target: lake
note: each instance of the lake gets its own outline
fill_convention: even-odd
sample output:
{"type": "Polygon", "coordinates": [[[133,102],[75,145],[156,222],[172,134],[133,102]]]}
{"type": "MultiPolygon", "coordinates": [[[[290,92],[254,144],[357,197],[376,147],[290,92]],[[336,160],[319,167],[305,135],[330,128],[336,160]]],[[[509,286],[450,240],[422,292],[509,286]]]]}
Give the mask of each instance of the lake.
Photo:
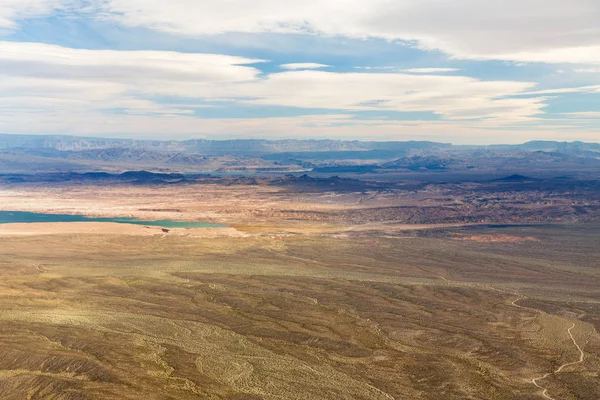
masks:
{"type": "Polygon", "coordinates": [[[68,222],[107,222],[148,226],[158,226],[166,228],[195,228],[218,227],[224,227],[225,225],[201,222],[193,222],[169,220],[156,220],[152,221],[140,220],[132,218],[102,218],[88,217],[80,215],[62,214],[51,214],[27,212],[15,211],[0,211],[0,224],[19,223],[35,223],[68,222]]]}

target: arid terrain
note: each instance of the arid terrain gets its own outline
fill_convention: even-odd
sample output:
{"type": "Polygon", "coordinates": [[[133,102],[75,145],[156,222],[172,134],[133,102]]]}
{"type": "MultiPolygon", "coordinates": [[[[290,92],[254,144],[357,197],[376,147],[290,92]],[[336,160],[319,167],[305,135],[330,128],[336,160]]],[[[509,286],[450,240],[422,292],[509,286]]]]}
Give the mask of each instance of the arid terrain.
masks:
{"type": "MultiPolygon", "coordinates": [[[[454,185],[429,185],[426,190],[314,190],[311,184],[196,183],[151,185],[71,183],[11,183],[0,187],[1,210],[217,222],[226,228],[169,229],[108,223],[5,224],[0,226],[0,399],[512,399],[600,399],[600,250],[597,245],[600,226],[590,217],[588,223],[544,218],[533,224],[524,219],[516,225],[485,225],[468,217],[472,202],[447,212],[448,203],[462,202],[468,190],[454,185]],[[454,218],[416,218],[426,204],[443,211],[454,218]]],[[[496,216],[513,208],[518,191],[496,196],[496,216]]],[[[557,207],[560,196],[556,191],[554,201],[530,204],[535,213],[557,207]]]]}
{"type": "Polygon", "coordinates": [[[600,400],[600,0],[0,0],[0,400],[600,400]]]}

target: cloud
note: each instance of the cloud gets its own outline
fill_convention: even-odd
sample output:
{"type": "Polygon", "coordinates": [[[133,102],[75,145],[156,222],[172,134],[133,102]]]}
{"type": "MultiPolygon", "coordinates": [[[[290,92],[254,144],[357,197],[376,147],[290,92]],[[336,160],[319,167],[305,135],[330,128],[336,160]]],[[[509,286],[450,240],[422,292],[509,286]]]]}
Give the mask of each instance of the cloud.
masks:
{"type": "Polygon", "coordinates": [[[69,109],[76,113],[78,109],[109,109],[122,108],[130,112],[153,112],[174,113],[189,112],[154,103],[146,98],[161,95],[200,96],[204,93],[218,93],[217,86],[256,80],[261,71],[249,65],[263,60],[212,54],[196,54],[156,51],[125,51],[72,49],[53,45],[33,43],[0,42],[0,76],[9,79],[0,79],[0,102],[11,108],[25,107],[29,109],[38,106],[41,113],[48,107],[69,109]]]}
{"type": "Polygon", "coordinates": [[[398,67],[388,66],[355,66],[354,69],[373,70],[399,70],[399,68],[398,67]]]}
{"type": "Polygon", "coordinates": [[[583,112],[576,112],[564,113],[560,114],[563,115],[574,118],[583,118],[596,119],[600,119],[600,111],[587,111],[583,112]]]}
{"type": "Polygon", "coordinates": [[[167,3],[156,0],[2,0],[0,4],[0,28],[13,29],[19,20],[51,14],[55,11],[113,22],[130,27],[141,27],[188,36],[211,35],[234,32],[251,33],[294,33],[362,38],[371,37],[405,41],[423,49],[442,51],[456,58],[479,60],[500,60],[526,62],[600,64],[600,2],[593,0],[527,0],[482,1],[478,0],[337,0],[305,0],[301,2],[286,0],[230,0],[226,2],[203,0],[172,0],[167,3]]]}
{"type": "Polygon", "coordinates": [[[287,64],[283,64],[279,65],[280,68],[288,70],[314,69],[327,68],[331,66],[323,64],[315,63],[289,63],[287,64]]]}
{"type": "Polygon", "coordinates": [[[222,82],[241,81],[254,79],[260,71],[247,65],[263,62],[264,60],[214,54],[183,53],[164,51],[131,51],[75,49],[39,43],[0,42],[0,71],[5,74],[52,77],[59,77],[75,80],[79,78],[85,79],[101,77],[110,80],[129,80],[134,77],[134,82],[152,81],[156,79],[164,79],[167,75],[170,80],[177,81],[222,82]]]}
{"type": "Polygon", "coordinates": [[[397,67],[391,66],[354,66],[353,69],[364,70],[380,71],[395,72],[403,73],[422,74],[433,74],[449,72],[453,72],[460,71],[460,69],[454,68],[415,68],[405,69],[397,67]]]}
{"type": "Polygon", "coordinates": [[[460,69],[454,68],[414,68],[410,69],[403,69],[399,71],[402,72],[411,73],[426,74],[433,74],[438,73],[451,72],[460,71],[460,69]]]}
{"type": "Polygon", "coordinates": [[[560,94],[577,93],[600,93],[600,85],[591,85],[589,86],[576,87],[566,88],[558,88],[541,90],[526,92],[521,93],[521,95],[532,96],[530,95],[536,96],[553,94],[554,95],[560,94]]]}
{"type": "Polygon", "coordinates": [[[366,72],[345,73],[310,70],[292,70],[264,75],[253,65],[263,60],[212,54],[199,54],[153,51],[80,50],[44,44],[0,42],[0,73],[11,78],[0,82],[0,93],[5,103],[10,104],[9,96],[62,99],[71,107],[73,99],[86,103],[91,107],[142,109],[154,108],[144,99],[160,96],[191,98],[211,102],[227,101],[250,105],[283,106],[312,109],[365,110],[412,112],[432,112],[448,119],[463,119],[492,118],[498,123],[526,119],[543,112],[545,97],[514,98],[533,88],[535,83],[511,81],[483,81],[465,76],[366,72]]]}
{"type": "Polygon", "coordinates": [[[392,139],[401,134],[436,135],[437,140],[442,139],[444,129],[449,138],[460,132],[495,137],[502,128],[526,127],[531,133],[546,123],[541,117],[550,94],[600,91],[598,86],[535,91],[535,83],[503,80],[486,81],[459,75],[414,74],[383,71],[334,72],[306,69],[264,73],[258,68],[262,60],[224,55],[149,51],[85,50],[35,43],[0,42],[0,131],[19,133],[59,133],[128,136],[145,134],[166,137],[176,132],[181,138],[196,135],[283,136],[375,137],[392,139]],[[232,104],[238,107],[291,107],[308,114],[292,118],[198,118],[196,114],[198,108],[232,104]],[[400,121],[378,117],[364,121],[357,116],[363,111],[374,111],[378,115],[401,113],[435,113],[439,120],[400,121]],[[315,108],[336,115],[315,115],[315,108]]]}
{"type": "Polygon", "coordinates": [[[505,119],[512,119],[526,118],[539,113],[544,106],[543,98],[508,98],[534,87],[534,83],[507,81],[482,81],[472,78],[461,76],[416,75],[393,73],[342,73],[319,71],[292,71],[269,75],[260,81],[246,83],[235,87],[237,93],[251,99],[241,101],[249,104],[274,105],[307,108],[321,108],[351,110],[384,110],[410,112],[429,111],[450,119],[494,118],[500,123],[505,119]]]}
{"type": "MultiPolygon", "coordinates": [[[[348,0],[307,0],[300,2],[288,0],[232,0],[225,2],[202,0],[172,0],[167,3],[156,0],[64,0],[63,7],[73,8],[79,6],[81,12],[91,17],[118,23],[130,27],[142,27],[183,35],[212,35],[233,32],[268,32],[313,34],[359,38],[372,37],[394,40],[403,40],[423,49],[440,50],[456,58],[483,60],[493,59],[522,62],[571,63],[600,64],[600,3],[595,0],[527,0],[482,1],[478,0],[348,0]]],[[[6,4],[0,14],[6,24],[14,24],[15,18],[35,15],[56,7],[59,0],[3,0],[6,4]]]]}
{"type": "Polygon", "coordinates": [[[66,0],[0,0],[0,29],[12,29],[16,28],[17,20],[47,15],[52,14],[55,10],[67,8],[66,0]]]}
{"type": "MultiPolygon", "coordinates": [[[[226,55],[149,51],[84,50],[36,43],[0,42],[0,131],[48,131],[77,133],[126,132],[179,132],[190,135],[195,134],[284,135],[354,135],[390,137],[396,132],[436,132],[490,135],[505,128],[547,129],[549,135],[561,129],[567,132],[596,115],[567,115],[565,125],[548,127],[549,118],[541,118],[549,99],[568,93],[600,93],[600,85],[537,90],[536,83],[511,80],[482,80],[462,75],[457,68],[400,68],[396,66],[357,66],[353,72],[338,72],[322,63],[282,63],[278,72],[263,73],[259,59],[226,55]],[[295,107],[309,113],[336,112],[335,116],[306,115],[298,118],[200,119],[195,114],[199,108],[233,105],[237,108],[295,107]],[[435,113],[439,121],[394,121],[381,118],[365,122],[354,116],[364,111],[374,111],[377,116],[398,113],[435,113]]],[[[485,2],[474,0],[342,0],[292,2],[288,0],[230,0],[224,3],[201,0],[171,0],[168,4],[154,0],[0,0],[0,30],[14,30],[23,19],[57,15],[61,18],[91,18],[128,27],[141,27],[193,37],[235,32],[275,33],[295,35],[260,35],[261,40],[286,40],[299,34],[312,35],[315,43],[323,36],[334,36],[341,41],[351,38],[383,38],[409,47],[446,52],[450,57],[477,60],[497,59],[516,66],[534,62],[587,64],[572,70],[581,73],[598,73],[600,62],[600,3],[592,0],[544,0],[485,2]]],[[[227,35],[232,40],[243,36],[251,38],[236,48],[245,48],[257,35],[227,35]]]]}

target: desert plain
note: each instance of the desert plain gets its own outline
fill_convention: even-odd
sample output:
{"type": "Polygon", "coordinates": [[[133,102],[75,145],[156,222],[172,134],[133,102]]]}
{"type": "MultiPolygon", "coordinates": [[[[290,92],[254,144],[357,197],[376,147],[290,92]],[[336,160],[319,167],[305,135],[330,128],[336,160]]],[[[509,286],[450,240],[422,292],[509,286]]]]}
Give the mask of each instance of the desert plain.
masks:
{"type": "Polygon", "coordinates": [[[442,185],[396,190],[311,190],[310,185],[275,185],[222,181],[170,185],[29,184],[8,184],[0,187],[0,210],[219,223],[224,227],[180,229],[93,222],[0,225],[0,399],[416,399],[600,399],[600,249],[598,245],[600,222],[555,220],[556,209],[571,200],[556,194],[551,201],[530,202],[518,215],[525,219],[500,225],[505,212],[517,215],[512,204],[519,204],[522,191],[494,191],[487,203],[461,196],[474,190],[442,185]]]}

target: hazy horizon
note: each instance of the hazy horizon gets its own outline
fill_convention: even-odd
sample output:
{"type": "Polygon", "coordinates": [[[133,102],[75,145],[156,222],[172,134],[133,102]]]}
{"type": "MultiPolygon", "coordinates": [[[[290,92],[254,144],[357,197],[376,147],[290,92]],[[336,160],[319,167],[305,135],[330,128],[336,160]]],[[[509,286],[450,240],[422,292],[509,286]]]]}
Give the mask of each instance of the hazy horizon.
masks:
{"type": "Polygon", "coordinates": [[[12,136],[17,137],[21,136],[42,137],[61,137],[77,139],[97,139],[147,141],[156,141],[167,142],[171,141],[180,142],[195,140],[224,141],[307,141],[332,141],[355,142],[422,142],[430,142],[456,146],[492,146],[515,145],[522,145],[531,142],[548,142],[569,143],[600,144],[600,141],[563,140],[537,139],[523,141],[507,142],[477,143],[461,143],[437,140],[429,140],[417,137],[410,139],[401,140],[389,139],[373,139],[365,138],[361,139],[325,137],[306,138],[288,137],[271,138],[259,137],[194,137],[179,139],[158,138],[148,137],[127,137],[123,135],[97,135],[87,136],[72,134],[39,134],[35,133],[27,134],[22,134],[0,133],[0,136],[12,136]]]}

